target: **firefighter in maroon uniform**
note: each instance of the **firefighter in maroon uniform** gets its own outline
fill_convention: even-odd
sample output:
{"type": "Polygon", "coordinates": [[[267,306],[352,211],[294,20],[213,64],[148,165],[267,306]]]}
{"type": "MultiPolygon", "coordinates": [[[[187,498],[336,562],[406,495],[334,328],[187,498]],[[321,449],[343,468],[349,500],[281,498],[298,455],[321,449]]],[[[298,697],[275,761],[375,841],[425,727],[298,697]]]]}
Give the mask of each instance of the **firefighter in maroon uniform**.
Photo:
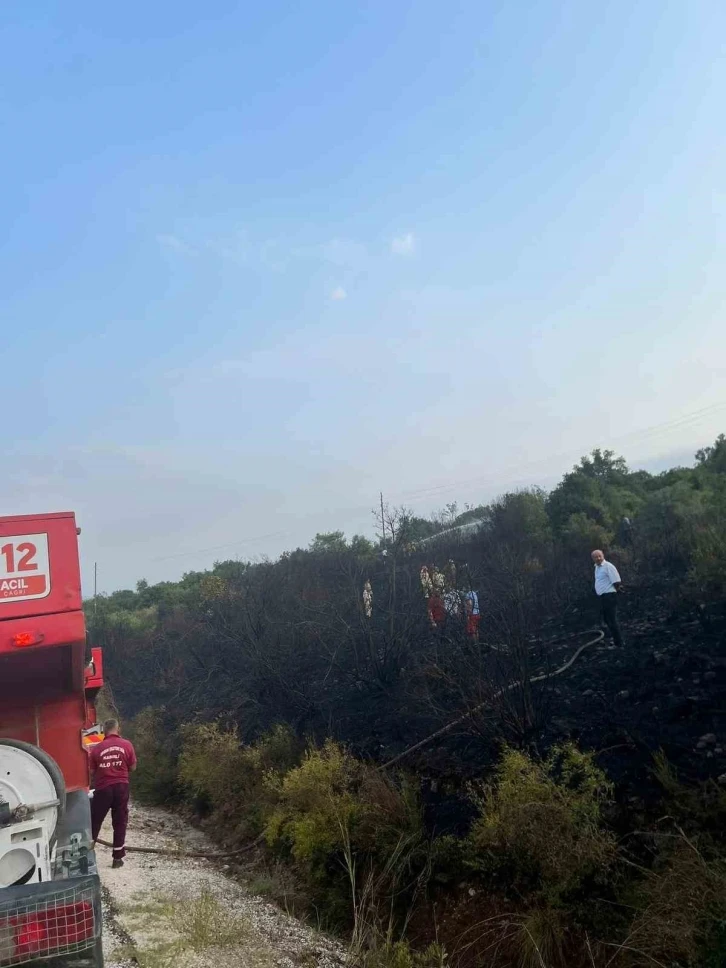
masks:
{"type": "Polygon", "coordinates": [[[122,867],[125,854],[125,839],[128,820],[129,774],[136,769],[137,759],[132,742],[120,737],[118,720],[107,720],[103,728],[105,738],[90,750],[90,765],[94,792],[91,801],[92,837],[95,844],[106,816],[111,810],[113,829],[113,869],[122,867]]]}

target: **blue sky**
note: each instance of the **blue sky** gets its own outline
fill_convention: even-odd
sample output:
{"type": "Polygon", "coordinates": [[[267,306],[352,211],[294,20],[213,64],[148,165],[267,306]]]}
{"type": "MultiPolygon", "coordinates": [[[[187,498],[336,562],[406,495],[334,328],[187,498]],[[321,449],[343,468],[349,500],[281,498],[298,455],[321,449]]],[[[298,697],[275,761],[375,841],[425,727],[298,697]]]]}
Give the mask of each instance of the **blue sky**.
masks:
{"type": "Polygon", "coordinates": [[[0,259],[5,430],[0,505],[6,514],[74,508],[83,527],[85,581],[97,560],[102,589],[174,577],[223,557],[272,555],[330,529],[369,533],[378,491],[425,514],[449,500],[479,502],[510,486],[551,482],[592,446],[613,446],[637,466],[683,459],[726,427],[725,220],[726,7],[720,2],[433,2],[174,2],[72,5],[39,1],[2,4],[0,259]]]}

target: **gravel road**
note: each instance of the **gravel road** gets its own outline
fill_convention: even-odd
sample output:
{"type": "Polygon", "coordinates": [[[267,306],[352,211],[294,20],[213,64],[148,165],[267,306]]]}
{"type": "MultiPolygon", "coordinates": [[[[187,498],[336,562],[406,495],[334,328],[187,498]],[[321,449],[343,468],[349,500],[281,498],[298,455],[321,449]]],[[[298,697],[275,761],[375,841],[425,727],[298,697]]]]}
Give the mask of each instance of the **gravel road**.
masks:
{"type": "MultiPolygon", "coordinates": [[[[241,968],[340,968],[346,957],[343,947],[285,913],[265,899],[252,895],[224,873],[217,861],[129,853],[124,868],[112,871],[110,850],[99,847],[99,865],[104,894],[104,951],[107,968],[241,968]]],[[[205,836],[171,814],[158,809],[132,806],[127,843],[142,847],[156,846],[171,849],[218,850],[205,836]]],[[[109,824],[100,835],[110,842],[111,832],[109,824]]]]}

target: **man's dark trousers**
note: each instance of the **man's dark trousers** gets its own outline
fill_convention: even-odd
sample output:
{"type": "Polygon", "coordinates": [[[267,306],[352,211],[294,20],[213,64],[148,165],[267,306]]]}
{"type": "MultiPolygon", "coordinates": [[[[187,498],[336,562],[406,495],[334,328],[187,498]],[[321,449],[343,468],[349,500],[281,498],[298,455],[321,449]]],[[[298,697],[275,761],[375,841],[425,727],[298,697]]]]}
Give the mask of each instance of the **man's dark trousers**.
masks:
{"type": "Polygon", "coordinates": [[[600,605],[602,618],[612,636],[614,644],[620,648],[624,645],[620,628],[618,622],[617,614],[618,596],[617,592],[606,592],[600,596],[600,605]]]}
{"type": "Polygon", "coordinates": [[[98,838],[102,825],[110,809],[111,810],[113,830],[113,860],[121,860],[125,855],[125,841],[128,819],[129,783],[117,783],[95,791],[91,801],[92,837],[94,843],[98,838]]]}

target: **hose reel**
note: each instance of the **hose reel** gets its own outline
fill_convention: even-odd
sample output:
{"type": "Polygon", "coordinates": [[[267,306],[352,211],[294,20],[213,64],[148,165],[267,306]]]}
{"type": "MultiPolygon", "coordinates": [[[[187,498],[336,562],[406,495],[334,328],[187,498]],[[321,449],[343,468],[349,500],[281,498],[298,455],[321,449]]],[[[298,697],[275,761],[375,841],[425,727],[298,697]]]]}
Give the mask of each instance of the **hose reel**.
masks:
{"type": "Polygon", "coordinates": [[[51,856],[57,828],[65,808],[65,784],[59,767],[49,755],[31,744],[16,740],[0,738],[0,888],[49,880],[51,876],[51,856]]]}

